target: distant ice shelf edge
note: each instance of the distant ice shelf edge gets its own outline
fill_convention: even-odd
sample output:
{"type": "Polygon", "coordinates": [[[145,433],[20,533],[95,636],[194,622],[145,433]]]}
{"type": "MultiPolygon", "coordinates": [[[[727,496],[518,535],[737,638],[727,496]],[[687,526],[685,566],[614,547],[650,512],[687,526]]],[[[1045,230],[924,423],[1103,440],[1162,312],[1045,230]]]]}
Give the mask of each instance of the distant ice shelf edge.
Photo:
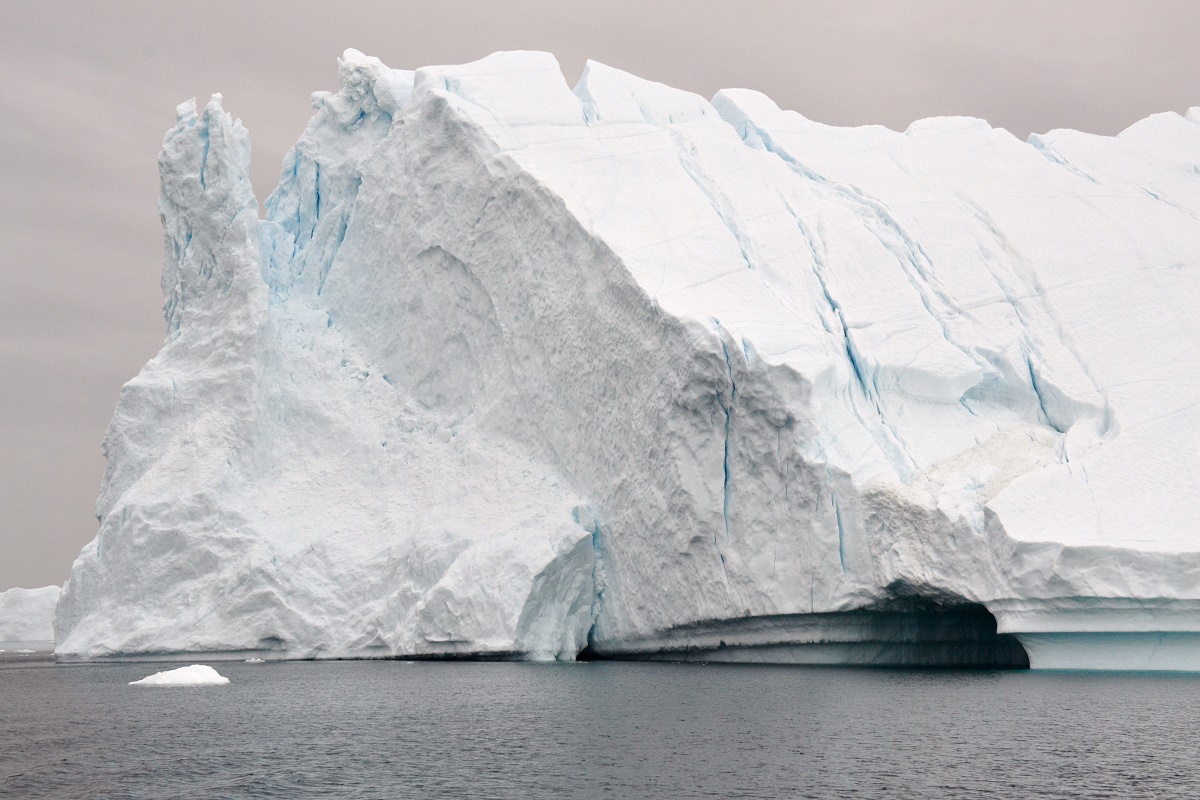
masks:
{"type": "Polygon", "coordinates": [[[161,151],[166,345],[123,389],[103,445],[108,464],[97,506],[99,534],[77,557],[56,612],[58,659],[238,657],[597,658],[1200,671],[1200,119],[1200,110],[1152,115],[1112,138],[1058,129],[1023,142],[974,118],[923,119],[901,134],[881,127],[837,128],[810,121],[751,90],[722,90],[711,101],[590,61],[573,91],[548,53],[500,52],[472,64],[399,71],[350,49],[338,63],[339,91],[313,94],[314,112],[261,216],[248,179],[249,135],[214,96],[204,108],[184,102],[161,151]]]}
{"type": "Polygon", "coordinates": [[[61,586],[47,586],[35,589],[13,588],[0,592],[0,649],[28,649],[4,647],[8,644],[37,644],[39,650],[54,640],[54,620],[56,607],[61,593],[61,586]]]}

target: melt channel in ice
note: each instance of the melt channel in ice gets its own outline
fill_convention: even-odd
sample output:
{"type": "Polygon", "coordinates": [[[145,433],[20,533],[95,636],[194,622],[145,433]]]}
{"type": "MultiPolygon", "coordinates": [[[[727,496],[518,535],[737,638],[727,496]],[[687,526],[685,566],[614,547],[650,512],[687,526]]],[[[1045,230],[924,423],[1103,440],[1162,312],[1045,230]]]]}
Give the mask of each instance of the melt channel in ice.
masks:
{"type": "Polygon", "coordinates": [[[472,64],[402,71],[347,50],[335,92],[313,95],[315,110],[260,218],[248,177],[249,135],[213,98],[203,110],[185,102],[160,154],[167,336],[165,347],[123,390],[104,443],[108,465],[97,507],[101,529],[75,563],[57,614],[61,660],[206,650],[256,657],[620,657],[839,663],[921,663],[1158,669],[1200,669],[1200,113],[1152,115],[1115,138],[1057,130],[1024,142],[975,118],[922,119],[905,131],[822,126],[747,90],[722,90],[710,101],[590,61],[573,91],[548,53],[499,53],[472,64]]]}

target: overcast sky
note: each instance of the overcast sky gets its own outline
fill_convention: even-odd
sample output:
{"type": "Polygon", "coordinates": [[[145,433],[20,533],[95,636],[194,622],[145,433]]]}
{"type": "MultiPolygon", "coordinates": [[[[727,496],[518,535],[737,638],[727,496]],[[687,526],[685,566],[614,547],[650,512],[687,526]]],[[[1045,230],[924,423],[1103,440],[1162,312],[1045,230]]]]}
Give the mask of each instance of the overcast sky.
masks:
{"type": "Polygon", "coordinates": [[[259,2],[25,2],[0,0],[0,589],[63,582],[80,547],[96,535],[93,507],[104,465],[99,446],[121,386],[157,351],[164,337],[159,284],[162,240],[157,213],[156,151],[180,101],[220,91],[251,132],[254,149],[252,179],[261,200],[273,188],[283,156],[307,121],[311,91],[336,88],[336,56],[353,46],[398,68],[469,61],[501,49],[542,49],[555,53],[573,85],[587,57],[707,96],[724,87],[754,88],[815,120],[844,125],[879,123],[901,130],[920,117],[949,114],[980,116],[1021,136],[1062,126],[1112,135],[1146,114],[1200,104],[1200,3],[1192,2],[830,2],[655,2],[648,0],[605,2],[259,2]]]}

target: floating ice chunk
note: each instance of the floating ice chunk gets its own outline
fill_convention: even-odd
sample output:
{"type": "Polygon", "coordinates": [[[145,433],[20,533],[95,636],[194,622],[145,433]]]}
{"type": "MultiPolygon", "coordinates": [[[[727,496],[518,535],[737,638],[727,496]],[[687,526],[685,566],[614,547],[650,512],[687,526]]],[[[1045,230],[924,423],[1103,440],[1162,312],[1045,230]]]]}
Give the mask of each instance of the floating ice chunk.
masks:
{"type": "Polygon", "coordinates": [[[200,686],[229,684],[229,679],[220,675],[214,668],[206,665],[192,665],[171,670],[156,673],[140,680],[130,682],[130,686],[200,686]]]}

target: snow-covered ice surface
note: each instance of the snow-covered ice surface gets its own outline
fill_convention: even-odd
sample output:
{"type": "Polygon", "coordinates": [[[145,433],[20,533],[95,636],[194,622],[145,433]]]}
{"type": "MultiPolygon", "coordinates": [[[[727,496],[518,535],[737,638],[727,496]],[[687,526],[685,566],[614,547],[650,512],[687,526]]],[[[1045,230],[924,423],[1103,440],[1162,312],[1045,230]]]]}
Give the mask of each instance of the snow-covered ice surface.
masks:
{"type": "Polygon", "coordinates": [[[165,347],[123,390],[104,445],[109,464],[97,507],[101,530],[76,561],[58,611],[59,659],[205,651],[278,657],[471,656],[573,659],[577,654],[841,663],[1021,663],[1027,650],[1034,666],[1200,668],[1200,115],[1156,114],[1114,138],[1058,130],[1023,142],[974,118],[929,118],[900,131],[822,126],[744,89],[705,99],[590,62],[573,92],[548,53],[499,53],[472,64],[400,71],[350,50],[339,64],[339,92],[313,95],[315,111],[260,219],[247,175],[249,135],[213,98],[203,110],[184,103],[160,155],[167,334],[165,347]]]}
{"type": "Polygon", "coordinates": [[[36,589],[13,588],[0,593],[0,642],[52,642],[54,638],[54,627],[55,611],[61,592],[61,586],[47,586],[36,589]]]}
{"type": "Polygon", "coordinates": [[[129,686],[148,686],[161,687],[222,685],[230,683],[229,679],[221,675],[212,667],[205,665],[191,665],[167,671],[158,672],[139,680],[130,682],[129,686]]]}

